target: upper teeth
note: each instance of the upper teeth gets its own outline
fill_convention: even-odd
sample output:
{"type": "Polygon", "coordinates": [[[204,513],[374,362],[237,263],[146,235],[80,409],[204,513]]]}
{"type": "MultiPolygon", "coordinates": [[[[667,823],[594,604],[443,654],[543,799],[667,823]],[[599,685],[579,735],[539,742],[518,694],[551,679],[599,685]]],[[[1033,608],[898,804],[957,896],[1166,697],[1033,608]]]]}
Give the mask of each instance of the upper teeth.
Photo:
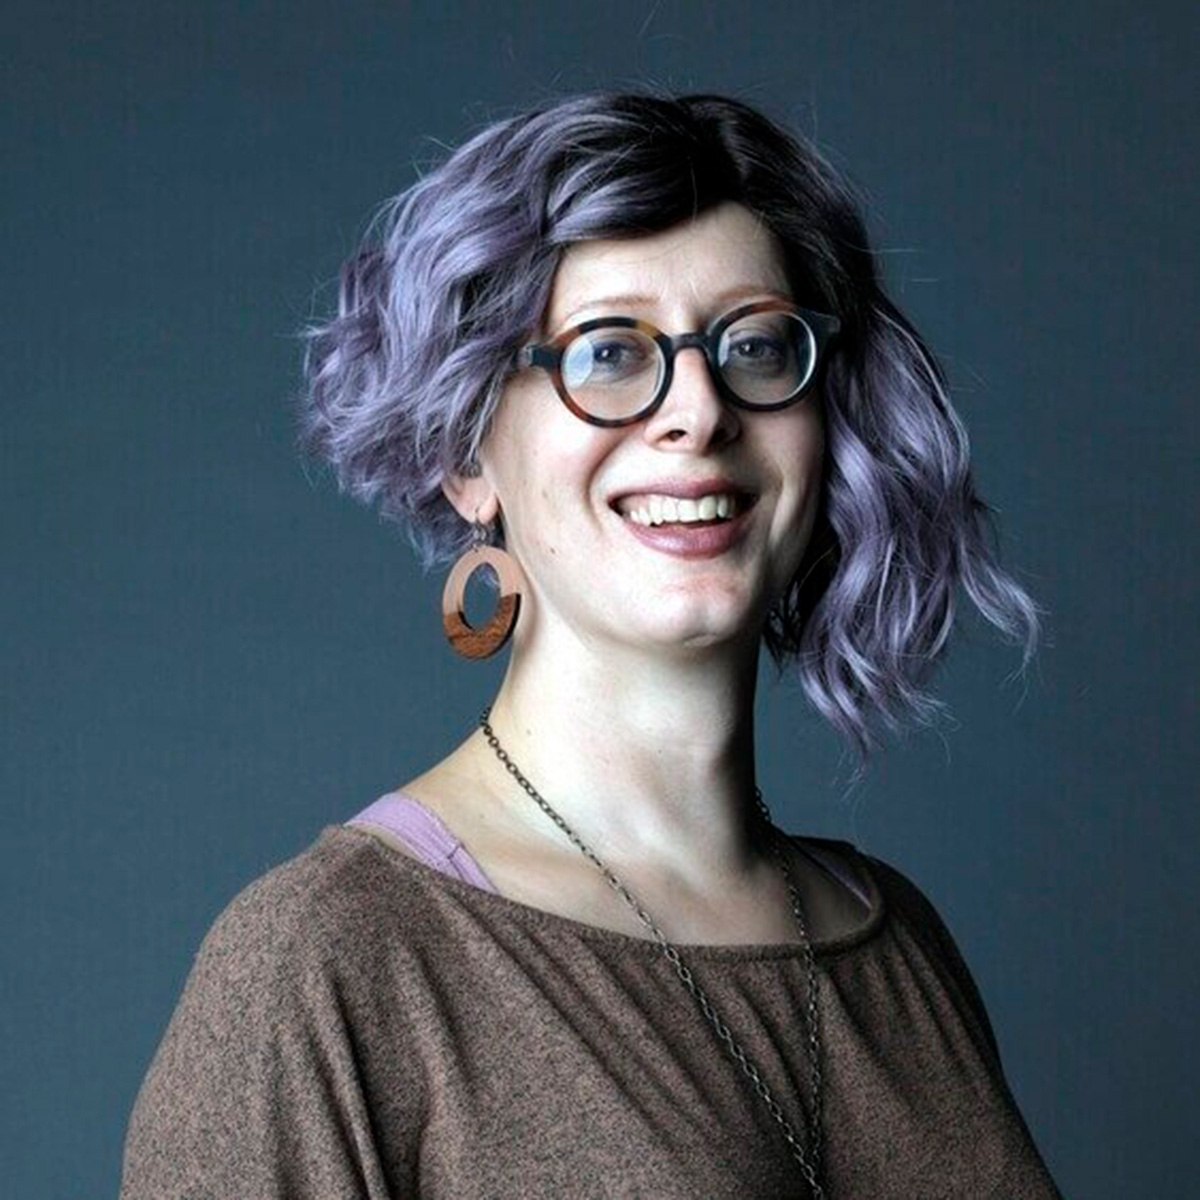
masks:
{"type": "Polygon", "coordinates": [[[686,499],[669,496],[652,494],[630,498],[622,507],[627,517],[641,525],[656,525],[666,522],[692,522],[728,518],[734,508],[735,500],[733,494],[710,494],[698,499],[686,499]]]}

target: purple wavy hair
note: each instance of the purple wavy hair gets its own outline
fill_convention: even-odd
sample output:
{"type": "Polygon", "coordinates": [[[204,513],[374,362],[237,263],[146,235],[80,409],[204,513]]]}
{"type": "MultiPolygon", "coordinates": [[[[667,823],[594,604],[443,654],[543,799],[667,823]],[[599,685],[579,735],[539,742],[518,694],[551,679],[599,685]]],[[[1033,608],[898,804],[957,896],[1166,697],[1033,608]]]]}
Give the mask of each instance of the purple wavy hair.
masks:
{"type": "Polygon", "coordinates": [[[539,327],[560,255],[573,242],[656,233],[726,200],[754,211],[780,241],[796,302],[842,318],[822,379],[827,453],[819,515],[805,559],[762,634],[779,669],[794,661],[808,698],[857,753],[860,771],[880,742],[872,727],[876,718],[896,732],[907,718],[930,725],[945,705],[921,689],[948,642],[959,583],[986,620],[1023,649],[1024,671],[1040,639],[1039,607],[996,559],[994,513],[973,488],[967,433],[948,399],[943,373],[913,327],[884,294],[852,187],[811,145],[740,101],[720,96],[601,92],[545,105],[486,127],[419,182],[382,206],[357,253],[342,267],[337,315],[306,330],[305,389],[300,402],[300,445],[333,466],[341,488],[406,527],[425,567],[450,561],[466,547],[471,533],[440,490],[446,473],[470,474],[517,349],[539,327]]]}

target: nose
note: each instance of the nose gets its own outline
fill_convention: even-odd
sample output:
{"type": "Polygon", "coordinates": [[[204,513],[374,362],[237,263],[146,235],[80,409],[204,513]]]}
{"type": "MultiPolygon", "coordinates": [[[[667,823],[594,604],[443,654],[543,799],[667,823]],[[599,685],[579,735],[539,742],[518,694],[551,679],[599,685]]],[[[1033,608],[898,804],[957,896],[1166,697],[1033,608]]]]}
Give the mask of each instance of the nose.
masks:
{"type": "Polygon", "coordinates": [[[734,440],[740,432],[740,417],[734,408],[724,402],[714,382],[708,360],[702,345],[692,344],[676,351],[673,374],[668,392],[659,407],[646,422],[644,432],[647,440],[658,445],[681,450],[706,451],[734,440]]]}

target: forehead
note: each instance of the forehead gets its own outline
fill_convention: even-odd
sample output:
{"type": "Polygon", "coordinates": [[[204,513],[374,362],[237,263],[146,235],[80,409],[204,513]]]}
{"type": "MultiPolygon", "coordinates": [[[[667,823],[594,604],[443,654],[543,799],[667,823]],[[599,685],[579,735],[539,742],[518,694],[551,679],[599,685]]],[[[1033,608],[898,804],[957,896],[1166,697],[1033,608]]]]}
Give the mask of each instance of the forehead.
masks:
{"type": "Polygon", "coordinates": [[[637,313],[655,310],[660,314],[706,312],[715,304],[765,292],[790,296],[783,252],[776,238],[748,208],[727,202],[667,230],[642,237],[585,241],[569,247],[563,255],[555,275],[547,312],[547,327],[555,327],[584,309],[622,310],[637,313]]]}

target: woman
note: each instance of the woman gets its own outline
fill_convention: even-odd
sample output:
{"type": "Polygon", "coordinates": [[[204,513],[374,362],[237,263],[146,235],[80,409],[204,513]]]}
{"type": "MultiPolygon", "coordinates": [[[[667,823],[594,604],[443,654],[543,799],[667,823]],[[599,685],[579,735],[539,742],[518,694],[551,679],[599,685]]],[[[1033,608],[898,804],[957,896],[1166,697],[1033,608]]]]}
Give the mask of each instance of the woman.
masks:
{"type": "Polygon", "coordinates": [[[311,332],[304,440],[334,464],[345,487],[407,524],[426,562],[454,561],[443,621],[452,646],[473,657],[511,645],[507,675],[477,730],[449,756],[242,891],[211,929],[136,1104],[126,1148],[124,1197],[217,1196],[1032,1197],[1057,1195],[1008,1091],[984,1007],[946,929],[922,894],[897,871],[842,842],[781,833],[756,788],[753,721],[759,647],[797,666],[809,698],[865,759],[876,743],[872,720],[929,719],[936,703],[919,688],[950,632],[958,583],[990,621],[1033,653],[1037,608],[989,554],[963,432],[922,341],[881,291],[860,217],[845,185],[816,153],[743,104],[713,96],[591,95],[548,106],[487,128],[393,204],[345,273],[338,315],[311,332]],[[492,619],[474,629],[461,614],[465,580],[482,564],[496,569],[500,593],[492,619]]]}

